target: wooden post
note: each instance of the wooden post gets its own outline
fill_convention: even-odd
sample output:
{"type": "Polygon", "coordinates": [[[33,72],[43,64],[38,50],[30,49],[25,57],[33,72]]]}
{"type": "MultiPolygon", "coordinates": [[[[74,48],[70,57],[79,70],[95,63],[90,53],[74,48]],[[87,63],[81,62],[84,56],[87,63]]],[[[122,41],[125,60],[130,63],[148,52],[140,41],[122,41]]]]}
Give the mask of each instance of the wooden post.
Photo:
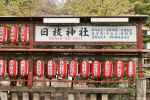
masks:
{"type": "Polygon", "coordinates": [[[102,100],[108,100],[108,94],[102,94],[102,100]]]}
{"type": "Polygon", "coordinates": [[[18,100],[18,94],[16,92],[12,92],[11,100],[18,100]]]}
{"type": "Polygon", "coordinates": [[[90,100],[97,100],[97,98],[96,94],[91,94],[90,96],[90,100]]]}
{"type": "Polygon", "coordinates": [[[1,100],[8,100],[8,97],[7,92],[1,92],[1,100]]]}
{"type": "Polygon", "coordinates": [[[113,100],[119,100],[119,94],[113,94],[113,100]]]}
{"type": "Polygon", "coordinates": [[[125,95],[124,93],[124,100],[130,100],[130,93],[126,93],[125,95]]]}
{"type": "Polygon", "coordinates": [[[40,96],[39,93],[34,93],[33,98],[33,100],[40,100],[40,96]]]}
{"type": "Polygon", "coordinates": [[[79,100],[85,100],[85,94],[84,93],[80,93],[79,96],[79,100]]]}
{"type": "Polygon", "coordinates": [[[74,93],[75,99],[75,100],[79,100],[80,93],[74,93]]]}
{"type": "Polygon", "coordinates": [[[22,96],[23,100],[29,100],[29,94],[27,92],[23,92],[23,98],[22,96]]]}
{"type": "Polygon", "coordinates": [[[150,94],[146,94],[146,100],[150,100],[150,94]]]}
{"type": "Polygon", "coordinates": [[[50,95],[50,93],[45,93],[44,98],[44,100],[51,100],[50,95]]]}
{"type": "Polygon", "coordinates": [[[68,100],[74,100],[74,94],[70,93],[68,95],[68,100]]]}
{"type": "Polygon", "coordinates": [[[136,100],[146,100],[146,79],[142,78],[140,78],[136,80],[136,100]]]}
{"type": "MultiPolygon", "coordinates": [[[[141,50],[143,49],[143,41],[142,28],[142,22],[138,23],[138,49],[141,50]]],[[[143,78],[144,77],[143,72],[143,66],[142,62],[143,64],[142,58],[142,54],[139,54],[138,63],[138,78],[143,78]]]]}

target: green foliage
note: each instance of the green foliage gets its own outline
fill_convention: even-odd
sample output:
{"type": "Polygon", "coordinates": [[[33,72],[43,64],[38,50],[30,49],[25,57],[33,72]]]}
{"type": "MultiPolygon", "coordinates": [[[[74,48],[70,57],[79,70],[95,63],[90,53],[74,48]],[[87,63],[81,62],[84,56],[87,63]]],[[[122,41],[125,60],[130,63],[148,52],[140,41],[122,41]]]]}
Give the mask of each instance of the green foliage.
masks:
{"type": "Polygon", "coordinates": [[[64,14],[83,15],[115,15],[126,14],[130,11],[129,10],[133,8],[133,5],[132,4],[127,1],[129,0],[72,0],[74,1],[70,0],[67,0],[66,4],[65,4],[63,9],[62,10],[63,12],[67,12],[64,14]]]}
{"type": "Polygon", "coordinates": [[[42,0],[1,0],[0,5],[1,6],[0,11],[0,15],[3,16],[11,15],[15,16],[13,15],[22,16],[26,16],[33,15],[36,11],[36,7],[39,6],[39,5],[41,1],[42,0]]]}
{"type": "MultiPolygon", "coordinates": [[[[150,0],[131,0],[133,3],[134,7],[132,11],[136,13],[135,14],[149,15],[150,15],[150,0]]],[[[146,35],[146,31],[143,31],[143,43],[145,43],[150,42],[150,37],[146,35]]],[[[150,18],[148,18],[147,21],[148,22],[144,25],[148,25],[149,27],[150,23],[150,18]]]]}

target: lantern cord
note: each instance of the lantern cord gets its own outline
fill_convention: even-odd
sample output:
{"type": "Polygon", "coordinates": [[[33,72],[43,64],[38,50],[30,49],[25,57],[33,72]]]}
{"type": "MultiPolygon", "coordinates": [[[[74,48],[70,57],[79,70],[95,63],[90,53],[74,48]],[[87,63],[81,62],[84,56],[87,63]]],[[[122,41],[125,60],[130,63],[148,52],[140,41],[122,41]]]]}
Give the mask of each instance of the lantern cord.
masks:
{"type": "MultiPolygon", "coordinates": [[[[49,83],[49,87],[51,87],[51,82],[49,83]]],[[[51,76],[50,79],[51,80],[51,76]]]]}
{"type": "MultiPolygon", "coordinates": [[[[73,87],[73,83],[72,81],[71,83],[71,87],[73,87]]],[[[72,80],[73,82],[74,78],[72,78],[72,80]]]]}

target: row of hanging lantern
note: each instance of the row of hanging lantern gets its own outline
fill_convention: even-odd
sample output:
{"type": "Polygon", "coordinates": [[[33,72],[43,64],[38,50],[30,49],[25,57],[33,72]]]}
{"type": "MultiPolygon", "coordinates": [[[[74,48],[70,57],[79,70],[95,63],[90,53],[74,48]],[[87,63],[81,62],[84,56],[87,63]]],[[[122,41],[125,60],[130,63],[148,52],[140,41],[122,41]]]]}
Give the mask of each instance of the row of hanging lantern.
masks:
{"type": "MultiPolygon", "coordinates": [[[[17,26],[12,26],[11,28],[10,26],[9,35],[9,39],[11,43],[16,43],[18,40],[18,31],[19,31],[17,26]]],[[[24,43],[26,43],[28,41],[29,37],[29,28],[27,26],[23,26],[22,28],[21,26],[20,35],[20,41],[24,43]]],[[[8,35],[7,30],[7,28],[5,26],[1,26],[0,29],[0,43],[2,43],[6,42],[7,38],[7,33],[8,35]]]]}
{"type": "MultiPolygon", "coordinates": [[[[10,76],[15,77],[18,73],[18,62],[14,59],[13,59],[9,61],[8,64],[8,72],[10,76]]],[[[20,67],[19,68],[19,72],[22,77],[24,77],[28,75],[28,68],[29,64],[27,60],[21,60],[19,65],[20,67]]],[[[6,70],[7,64],[5,60],[1,59],[0,62],[0,76],[5,76],[6,72],[6,70]]]]}
{"type": "MultiPolygon", "coordinates": [[[[100,77],[102,68],[101,66],[101,62],[97,60],[93,61],[91,65],[91,71],[90,70],[90,62],[89,64],[88,60],[82,60],[84,61],[80,62],[80,73],[81,77],[85,78],[89,77],[90,73],[91,72],[91,75],[95,78],[96,78],[100,77]]],[[[60,60],[58,63],[58,76],[62,77],[63,78],[67,76],[68,73],[72,78],[75,78],[78,74],[78,62],[75,60],[70,61],[68,65],[65,60],[60,60]]],[[[110,60],[106,60],[103,64],[103,73],[104,77],[108,78],[112,77],[113,71],[113,64],[110,60]]],[[[49,60],[46,64],[46,74],[50,77],[52,78],[55,77],[56,73],[56,64],[54,60],[49,60]]],[[[135,76],[136,72],[136,63],[132,60],[131,60],[127,62],[126,67],[126,74],[129,78],[133,78],[135,76]]],[[[114,73],[116,77],[121,78],[124,76],[124,62],[120,60],[119,60],[115,62],[114,71],[116,72],[114,73]]],[[[14,77],[17,75],[18,71],[18,62],[14,59],[13,59],[8,62],[8,72],[10,76],[14,77]]],[[[44,61],[42,60],[37,60],[35,64],[35,75],[39,77],[39,78],[43,76],[44,74],[44,61]]],[[[21,60],[19,66],[19,72],[22,77],[24,77],[28,75],[28,68],[29,64],[27,60],[21,60]]],[[[4,76],[6,72],[6,67],[7,65],[5,60],[1,59],[0,62],[0,76],[4,76]]]]}

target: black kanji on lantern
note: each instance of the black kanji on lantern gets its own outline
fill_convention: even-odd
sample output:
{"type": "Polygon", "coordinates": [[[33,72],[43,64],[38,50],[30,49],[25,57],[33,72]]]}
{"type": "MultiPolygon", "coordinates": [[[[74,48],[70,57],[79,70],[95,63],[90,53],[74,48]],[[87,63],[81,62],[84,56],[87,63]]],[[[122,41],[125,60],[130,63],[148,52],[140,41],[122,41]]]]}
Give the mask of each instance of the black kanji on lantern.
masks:
{"type": "Polygon", "coordinates": [[[72,28],[68,28],[67,32],[66,30],[66,34],[68,37],[70,33],[73,37],[73,33],[74,35],[76,31],[72,28]]]}
{"type": "Polygon", "coordinates": [[[58,28],[54,28],[53,35],[54,36],[62,36],[61,33],[62,28],[61,30],[58,26],[58,28]]]}
{"type": "Polygon", "coordinates": [[[82,28],[82,26],[80,32],[79,30],[80,33],[78,34],[82,37],[83,36],[89,36],[87,33],[88,31],[86,27],[82,28]]]}
{"type": "Polygon", "coordinates": [[[45,35],[48,36],[48,29],[46,28],[42,29],[41,30],[41,36],[45,35]]]}

